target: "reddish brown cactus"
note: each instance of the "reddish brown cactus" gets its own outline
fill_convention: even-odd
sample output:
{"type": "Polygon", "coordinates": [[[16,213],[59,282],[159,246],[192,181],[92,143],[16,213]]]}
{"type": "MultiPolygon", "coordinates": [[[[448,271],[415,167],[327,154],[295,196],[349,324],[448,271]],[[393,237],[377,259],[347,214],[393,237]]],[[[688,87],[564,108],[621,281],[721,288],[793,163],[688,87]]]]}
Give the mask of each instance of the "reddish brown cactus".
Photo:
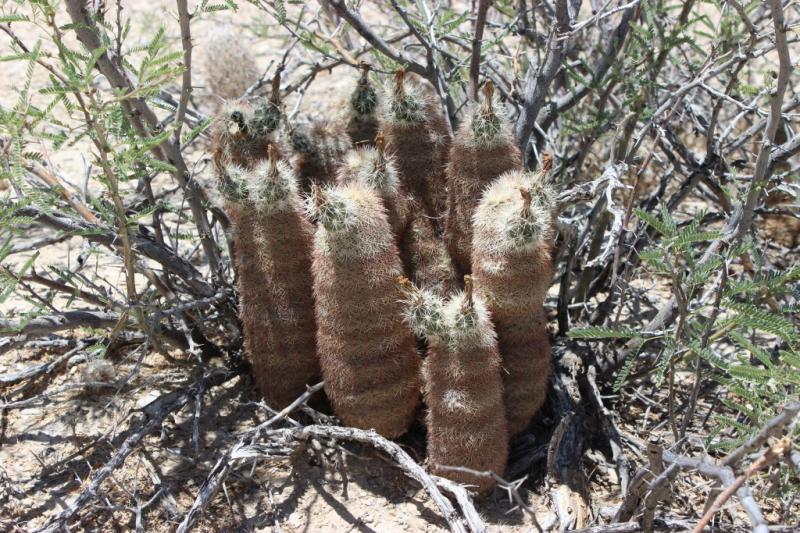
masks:
{"type": "Polygon", "coordinates": [[[341,185],[352,183],[361,183],[373,188],[380,198],[386,210],[389,223],[398,244],[406,229],[408,218],[408,201],[400,192],[400,185],[394,157],[386,152],[386,145],[383,135],[379,134],[375,137],[374,148],[366,146],[356,148],[345,155],[337,172],[337,183],[341,185]]]}
{"type": "Polygon", "coordinates": [[[333,183],[336,177],[336,172],[344,156],[351,147],[350,139],[341,127],[332,123],[324,122],[318,122],[307,128],[303,126],[292,127],[289,132],[289,142],[293,155],[293,166],[298,175],[301,190],[305,193],[310,191],[312,184],[323,185],[333,183]]]}
{"type": "Polygon", "coordinates": [[[381,130],[395,156],[402,184],[406,192],[411,194],[421,204],[426,215],[430,218],[438,235],[442,225],[440,221],[446,208],[447,200],[445,170],[448,152],[451,139],[446,120],[434,98],[417,84],[407,84],[405,71],[399,69],[395,76],[394,85],[385,99],[381,130]]]}
{"type": "Polygon", "coordinates": [[[320,374],[316,351],[315,324],[310,252],[313,229],[304,216],[297,190],[296,177],[287,163],[278,160],[277,151],[270,147],[270,160],[259,164],[248,172],[236,167],[228,167],[226,186],[222,188],[225,199],[225,209],[230,219],[235,252],[234,256],[240,305],[240,316],[243,327],[245,351],[252,363],[254,379],[269,404],[275,408],[283,408],[306,390],[306,386],[319,378],[320,374]]]}
{"type": "Polygon", "coordinates": [[[362,61],[359,66],[361,70],[361,75],[351,96],[346,130],[354,146],[370,146],[374,144],[374,140],[379,130],[379,120],[377,115],[378,105],[378,94],[369,79],[370,64],[362,61]]]}
{"type": "Polygon", "coordinates": [[[494,331],[488,312],[482,299],[473,293],[471,280],[468,275],[465,279],[465,291],[455,295],[446,303],[428,291],[406,290],[408,304],[406,316],[416,331],[428,339],[429,351],[423,365],[423,390],[427,406],[428,444],[429,462],[434,473],[458,482],[475,486],[479,492],[486,492],[496,485],[492,478],[453,470],[445,467],[459,467],[482,472],[490,471],[502,476],[506,466],[509,437],[504,411],[500,356],[494,331]]]}
{"type": "Polygon", "coordinates": [[[372,188],[358,182],[324,189],[314,187],[308,202],[310,214],[318,221],[313,251],[314,291],[317,303],[318,345],[325,389],[337,415],[347,424],[362,428],[372,428],[387,437],[396,437],[405,432],[413,420],[419,401],[419,357],[414,336],[402,317],[401,293],[396,281],[402,270],[397,248],[382,203],[372,188]]]}
{"type": "Polygon", "coordinates": [[[474,235],[472,245],[472,265],[477,291],[486,300],[496,328],[504,370],[505,402],[510,433],[514,435],[526,428],[545,400],[551,365],[551,357],[543,306],[544,299],[553,275],[551,230],[552,194],[542,180],[542,174],[535,176],[521,172],[510,172],[500,177],[484,194],[474,216],[474,235]]]}
{"type": "Polygon", "coordinates": [[[417,202],[409,199],[409,220],[401,242],[402,257],[406,272],[417,286],[434,291],[439,294],[444,295],[448,294],[458,286],[452,262],[442,239],[437,236],[432,222],[425,214],[417,202]]]}
{"type": "Polygon", "coordinates": [[[508,170],[522,170],[523,164],[521,154],[515,143],[510,124],[493,98],[494,89],[490,80],[485,83],[483,103],[474,105],[457,132],[450,151],[450,159],[447,169],[448,191],[448,215],[446,223],[446,235],[447,247],[459,275],[471,273],[470,259],[472,234],[472,216],[484,189],[499,176],[508,170]]]}

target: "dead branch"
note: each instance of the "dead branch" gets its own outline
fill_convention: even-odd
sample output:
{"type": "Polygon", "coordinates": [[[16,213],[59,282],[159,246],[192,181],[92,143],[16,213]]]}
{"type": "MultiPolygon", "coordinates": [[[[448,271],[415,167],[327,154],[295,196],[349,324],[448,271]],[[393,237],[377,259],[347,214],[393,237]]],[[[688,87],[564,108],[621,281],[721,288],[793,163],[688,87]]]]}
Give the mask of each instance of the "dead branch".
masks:
{"type": "Polygon", "coordinates": [[[311,438],[318,439],[332,439],[340,441],[354,441],[372,446],[388,455],[407,474],[421,484],[441,512],[452,532],[467,533],[464,525],[458,514],[450,502],[440,492],[435,482],[427,472],[418,464],[397,444],[382,437],[373,431],[346,427],[313,425],[299,428],[294,428],[274,430],[271,434],[283,438],[287,437],[299,441],[305,441],[311,438]]]}
{"type": "Polygon", "coordinates": [[[451,494],[456,500],[463,514],[468,527],[472,533],[486,533],[486,526],[480,515],[475,508],[471,497],[468,491],[463,486],[448,479],[436,476],[431,476],[438,486],[451,494]]]}
{"type": "Polygon", "coordinates": [[[28,336],[49,334],[54,332],[82,327],[101,328],[107,328],[114,327],[119,320],[120,315],[97,311],[64,311],[61,315],[53,316],[41,316],[27,321],[8,319],[0,319],[0,336],[7,336],[24,335],[28,336]]]}
{"type": "Polygon", "coordinates": [[[479,84],[479,75],[481,60],[481,51],[484,29],[488,11],[492,4],[492,0],[479,0],[478,4],[477,15],[475,22],[472,44],[469,77],[469,98],[473,101],[477,101],[479,84]]]}
{"type": "MultiPolygon", "coordinates": [[[[786,456],[792,447],[788,435],[777,443],[769,448],[766,452],[749,466],[742,475],[738,476],[729,486],[717,496],[711,505],[698,522],[692,533],[701,533],[704,528],[725,503],[752,475],[776,462],[786,456]]],[[[767,529],[766,526],[753,527],[755,532],[759,532],[767,529]]]]}
{"type": "Polygon", "coordinates": [[[17,372],[8,374],[0,375],[0,387],[10,386],[25,380],[35,379],[37,377],[51,373],[69,360],[74,355],[81,350],[86,347],[87,343],[79,342],[78,346],[68,351],[50,362],[29,367],[17,372]]]}
{"type": "Polygon", "coordinates": [[[538,532],[542,533],[543,530],[537,519],[535,511],[528,505],[519,493],[519,487],[524,483],[527,478],[525,477],[512,482],[507,481],[496,473],[491,471],[477,471],[471,468],[442,465],[437,464],[436,468],[442,470],[469,474],[473,476],[482,477],[494,480],[499,488],[506,491],[510,502],[514,503],[515,506],[512,511],[518,508],[531,517],[538,532]]]}
{"type": "Polygon", "coordinates": [[[569,31],[571,21],[569,10],[568,0],[557,0],[555,6],[556,23],[551,31],[547,44],[547,54],[543,65],[538,69],[529,69],[522,95],[522,110],[515,126],[515,136],[517,144],[523,152],[527,153],[527,144],[536,125],[536,120],[551,84],[562,65],[563,56],[566,44],[560,35],[569,31]]]}
{"type": "Polygon", "coordinates": [[[208,388],[221,385],[237,376],[238,372],[225,371],[213,371],[188,387],[178,391],[165,394],[144,408],[145,413],[151,417],[124,440],[106,465],[94,474],[86,489],[62,511],[50,519],[41,527],[35,530],[38,533],[43,532],[54,533],[66,527],[69,521],[88,504],[98,497],[101,485],[115,470],[122,466],[127,458],[138,446],[141,440],[155,429],[159,428],[168,415],[177,409],[181,408],[193,398],[198,388],[208,388]]]}

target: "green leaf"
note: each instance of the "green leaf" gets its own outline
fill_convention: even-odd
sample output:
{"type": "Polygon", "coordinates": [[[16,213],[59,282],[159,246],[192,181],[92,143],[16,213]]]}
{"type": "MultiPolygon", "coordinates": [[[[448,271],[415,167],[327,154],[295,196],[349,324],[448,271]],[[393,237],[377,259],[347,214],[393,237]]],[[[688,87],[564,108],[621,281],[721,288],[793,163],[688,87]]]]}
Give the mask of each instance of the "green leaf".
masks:
{"type": "Polygon", "coordinates": [[[642,338],[641,334],[635,330],[627,328],[616,329],[607,327],[597,326],[588,326],[586,327],[569,329],[568,335],[570,338],[579,339],[617,339],[642,338]]]}

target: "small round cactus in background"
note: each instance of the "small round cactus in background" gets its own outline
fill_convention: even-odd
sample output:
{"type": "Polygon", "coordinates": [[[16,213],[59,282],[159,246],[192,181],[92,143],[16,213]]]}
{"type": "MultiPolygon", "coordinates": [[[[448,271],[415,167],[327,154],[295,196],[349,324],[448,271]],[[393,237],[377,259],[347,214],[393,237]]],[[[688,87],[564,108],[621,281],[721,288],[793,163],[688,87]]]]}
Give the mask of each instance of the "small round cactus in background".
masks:
{"type": "Polygon", "coordinates": [[[204,61],[208,86],[213,95],[224,100],[231,100],[241,98],[250,86],[259,79],[259,73],[255,59],[250,51],[248,40],[242,38],[239,30],[231,26],[223,26],[211,32],[209,37],[205,44],[203,57],[204,61]]]}

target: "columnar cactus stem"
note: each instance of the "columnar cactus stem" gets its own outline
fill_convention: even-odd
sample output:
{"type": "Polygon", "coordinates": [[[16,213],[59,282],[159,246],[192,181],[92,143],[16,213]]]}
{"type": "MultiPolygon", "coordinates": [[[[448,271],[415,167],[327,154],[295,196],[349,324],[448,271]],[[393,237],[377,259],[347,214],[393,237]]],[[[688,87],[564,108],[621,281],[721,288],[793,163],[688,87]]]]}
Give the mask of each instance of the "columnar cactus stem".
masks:
{"type": "Polygon", "coordinates": [[[353,144],[357,146],[361,145],[368,146],[372,145],[379,129],[379,123],[376,111],[378,107],[378,96],[376,91],[369,80],[370,65],[362,61],[359,66],[361,70],[361,74],[355,89],[350,98],[350,104],[349,117],[347,125],[347,132],[353,144]]]}
{"type": "Polygon", "coordinates": [[[385,208],[392,232],[398,243],[406,228],[408,213],[408,205],[406,199],[400,192],[400,185],[394,157],[386,153],[386,144],[382,134],[378,134],[375,138],[374,147],[362,146],[350,151],[344,157],[341,165],[337,171],[337,183],[341,185],[355,182],[364,184],[373,188],[380,197],[385,208]]]}
{"type": "Polygon", "coordinates": [[[362,428],[373,428],[385,437],[396,437],[405,432],[413,420],[419,401],[419,359],[414,335],[404,322],[400,288],[395,281],[402,271],[397,248],[381,201],[372,189],[359,182],[324,189],[314,186],[308,203],[309,212],[317,221],[313,252],[314,291],[317,303],[318,345],[325,388],[337,415],[347,424],[362,428]]]}
{"type": "Polygon", "coordinates": [[[500,177],[486,190],[475,212],[472,248],[472,265],[477,291],[486,301],[496,328],[504,370],[505,402],[510,434],[514,435],[526,428],[545,400],[551,365],[551,357],[543,303],[553,275],[551,234],[553,194],[543,181],[541,173],[535,176],[521,172],[510,172],[500,177]]]}
{"type": "Polygon", "coordinates": [[[337,170],[346,152],[352,147],[349,138],[344,131],[335,125],[323,122],[314,124],[310,129],[301,126],[291,127],[289,134],[289,140],[294,154],[293,165],[299,177],[301,190],[305,192],[310,191],[312,184],[322,185],[332,183],[335,179],[337,170]]]}
{"type": "Polygon", "coordinates": [[[248,172],[236,167],[229,167],[222,191],[225,198],[225,209],[231,221],[235,253],[234,257],[240,303],[240,316],[243,326],[245,351],[251,360],[255,382],[272,408],[283,408],[306,390],[306,385],[319,378],[320,372],[316,352],[316,336],[310,252],[313,229],[304,216],[297,190],[296,177],[287,163],[278,160],[277,149],[269,147],[269,159],[248,172]]]}
{"type": "Polygon", "coordinates": [[[435,100],[416,86],[407,86],[405,72],[401,69],[396,72],[394,84],[385,100],[385,109],[381,129],[389,145],[394,152],[403,187],[422,205],[425,213],[432,221],[438,236],[442,225],[438,220],[443,216],[447,202],[445,170],[447,155],[450,143],[450,138],[445,119],[435,100]]]}
{"type": "Polygon", "coordinates": [[[264,128],[264,120],[260,114],[261,105],[255,108],[250,104],[244,101],[233,101],[225,104],[215,120],[212,130],[212,136],[214,148],[214,159],[221,168],[232,165],[246,169],[252,169],[260,162],[268,159],[268,147],[278,148],[277,130],[264,128]]]}
{"type": "Polygon", "coordinates": [[[471,270],[470,260],[472,233],[472,217],[484,188],[507,170],[522,170],[523,164],[521,153],[515,143],[510,124],[493,100],[494,90],[492,82],[487,80],[484,90],[484,101],[479,105],[473,105],[466,119],[458,129],[450,151],[450,160],[447,169],[448,191],[448,216],[446,224],[446,234],[447,246],[459,275],[468,274],[471,270]]]}
{"type": "Polygon", "coordinates": [[[405,269],[416,285],[423,288],[432,290],[439,294],[445,295],[458,286],[452,262],[442,239],[437,236],[433,223],[415,201],[411,200],[409,204],[409,221],[401,243],[401,248],[405,269]]]}
{"type": "Polygon", "coordinates": [[[405,288],[407,296],[407,318],[414,328],[428,339],[428,355],[423,364],[423,391],[428,410],[427,416],[429,461],[433,472],[458,482],[477,486],[478,492],[486,492],[496,485],[493,479],[452,470],[444,467],[461,467],[479,471],[492,471],[500,475],[504,472],[507,460],[509,436],[504,412],[500,358],[496,338],[489,314],[481,297],[473,293],[471,279],[467,276],[465,280],[465,291],[455,295],[446,303],[429,292],[405,288]]]}

